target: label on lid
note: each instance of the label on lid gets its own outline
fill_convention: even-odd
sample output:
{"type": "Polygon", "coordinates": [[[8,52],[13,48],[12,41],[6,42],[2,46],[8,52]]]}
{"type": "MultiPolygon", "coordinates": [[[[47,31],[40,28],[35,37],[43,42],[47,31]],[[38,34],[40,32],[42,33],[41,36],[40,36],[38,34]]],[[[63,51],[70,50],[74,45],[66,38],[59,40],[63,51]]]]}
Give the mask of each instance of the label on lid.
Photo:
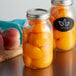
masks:
{"type": "Polygon", "coordinates": [[[63,32],[68,31],[71,29],[72,29],[72,28],[74,25],[74,20],[72,18],[66,17],[63,17],[56,19],[53,24],[55,29],[56,29],[63,32]]]}

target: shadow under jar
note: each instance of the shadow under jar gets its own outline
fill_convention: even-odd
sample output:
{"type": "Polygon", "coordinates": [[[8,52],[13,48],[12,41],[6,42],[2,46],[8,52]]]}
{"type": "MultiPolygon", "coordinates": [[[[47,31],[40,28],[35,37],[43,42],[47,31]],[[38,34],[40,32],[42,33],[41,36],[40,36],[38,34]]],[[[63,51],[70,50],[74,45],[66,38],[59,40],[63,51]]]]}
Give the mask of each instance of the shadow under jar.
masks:
{"type": "Polygon", "coordinates": [[[52,28],[51,26],[48,17],[49,19],[49,14],[47,10],[43,9],[32,9],[27,11],[28,25],[25,25],[23,31],[23,56],[24,64],[28,67],[33,69],[42,68],[48,67],[52,62],[53,54],[53,35],[52,28]],[[27,28],[28,27],[30,28],[27,28]]]}
{"type": "Polygon", "coordinates": [[[76,54],[74,47],[73,49],[66,52],[58,52],[54,51],[53,65],[53,76],[76,76],[75,73],[75,63],[76,65],[75,60],[75,52],[76,54]]]}

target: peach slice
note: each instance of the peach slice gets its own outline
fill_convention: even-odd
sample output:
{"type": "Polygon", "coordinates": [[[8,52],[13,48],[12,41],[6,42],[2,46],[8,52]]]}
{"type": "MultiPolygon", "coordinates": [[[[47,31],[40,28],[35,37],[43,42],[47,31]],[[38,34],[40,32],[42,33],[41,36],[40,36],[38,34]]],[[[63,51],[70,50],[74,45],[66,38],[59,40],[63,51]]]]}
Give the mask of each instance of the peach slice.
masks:
{"type": "Polygon", "coordinates": [[[24,45],[23,49],[23,53],[28,55],[30,58],[34,59],[38,59],[42,57],[43,55],[42,51],[37,47],[34,46],[28,43],[24,45]]]}
{"type": "Polygon", "coordinates": [[[74,47],[75,43],[75,28],[74,27],[69,31],[65,32],[61,32],[57,30],[54,31],[54,37],[56,45],[57,48],[61,50],[69,50],[74,47]]]}
{"type": "Polygon", "coordinates": [[[51,10],[51,15],[56,19],[57,18],[64,17],[68,17],[73,18],[73,16],[72,12],[63,6],[55,6],[57,7],[53,7],[51,10]]]}
{"type": "Polygon", "coordinates": [[[23,54],[23,59],[26,66],[29,66],[27,67],[31,66],[31,58],[25,54],[24,56],[23,54]]]}
{"type": "Polygon", "coordinates": [[[42,33],[38,34],[40,33],[36,34],[31,33],[29,39],[29,43],[35,46],[40,47],[44,46],[46,44],[51,44],[53,41],[53,37],[52,39],[53,35],[52,37],[51,33],[42,33]]]}
{"type": "Polygon", "coordinates": [[[35,33],[39,33],[46,32],[50,32],[50,28],[45,24],[41,25],[43,24],[38,24],[31,26],[30,31],[30,32],[35,33]]]}
{"type": "Polygon", "coordinates": [[[23,28],[23,44],[27,42],[28,38],[28,29],[27,28],[23,28]]]}
{"type": "Polygon", "coordinates": [[[53,56],[53,46],[49,45],[47,45],[43,47],[42,46],[41,50],[43,53],[43,57],[39,59],[33,59],[32,62],[32,67],[35,68],[43,68],[44,66],[44,68],[49,66],[52,62],[53,56]]]}

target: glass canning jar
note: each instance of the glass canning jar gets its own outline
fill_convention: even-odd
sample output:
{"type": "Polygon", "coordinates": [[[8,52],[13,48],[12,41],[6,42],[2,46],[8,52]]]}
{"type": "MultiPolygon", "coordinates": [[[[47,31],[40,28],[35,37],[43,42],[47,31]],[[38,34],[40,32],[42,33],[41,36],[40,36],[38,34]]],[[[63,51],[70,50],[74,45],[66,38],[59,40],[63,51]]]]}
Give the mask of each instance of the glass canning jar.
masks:
{"type": "Polygon", "coordinates": [[[50,19],[49,19],[52,24],[53,28],[54,36],[54,50],[62,52],[63,51],[68,51],[73,48],[74,48],[75,44],[75,26],[76,28],[75,18],[73,17],[75,17],[73,13],[72,2],[72,0],[53,0],[51,1],[52,5],[50,12],[50,19]]]}
{"type": "Polygon", "coordinates": [[[27,13],[28,24],[25,24],[24,28],[23,29],[23,56],[24,64],[28,67],[33,68],[31,69],[42,68],[48,67],[52,62],[53,56],[53,33],[51,25],[49,21],[49,14],[47,10],[43,9],[30,9],[32,10],[28,10],[27,13]],[[28,27],[30,28],[27,28],[28,27]]]}

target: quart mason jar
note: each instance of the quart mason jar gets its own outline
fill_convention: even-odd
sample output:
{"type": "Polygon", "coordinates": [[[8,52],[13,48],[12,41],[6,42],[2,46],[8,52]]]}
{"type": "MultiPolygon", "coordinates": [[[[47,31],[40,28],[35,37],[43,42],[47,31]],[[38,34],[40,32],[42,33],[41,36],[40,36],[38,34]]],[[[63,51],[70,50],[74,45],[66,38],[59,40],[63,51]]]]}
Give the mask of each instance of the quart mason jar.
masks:
{"type": "Polygon", "coordinates": [[[74,48],[75,44],[75,27],[76,25],[75,20],[74,16],[75,17],[73,13],[72,2],[72,0],[53,0],[51,1],[52,5],[50,12],[50,22],[51,22],[53,26],[54,36],[54,50],[62,52],[63,51],[68,51],[73,48],[74,48]]]}
{"type": "Polygon", "coordinates": [[[49,14],[47,10],[43,9],[30,9],[32,10],[28,10],[27,13],[28,25],[25,25],[24,29],[23,30],[23,56],[24,64],[28,67],[34,69],[39,68],[43,68],[47,67],[52,63],[53,55],[53,35],[52,28],[49,21],[49,14]],[[30,28],[26,28],[26,26],[28,27],[30,28]]]}

